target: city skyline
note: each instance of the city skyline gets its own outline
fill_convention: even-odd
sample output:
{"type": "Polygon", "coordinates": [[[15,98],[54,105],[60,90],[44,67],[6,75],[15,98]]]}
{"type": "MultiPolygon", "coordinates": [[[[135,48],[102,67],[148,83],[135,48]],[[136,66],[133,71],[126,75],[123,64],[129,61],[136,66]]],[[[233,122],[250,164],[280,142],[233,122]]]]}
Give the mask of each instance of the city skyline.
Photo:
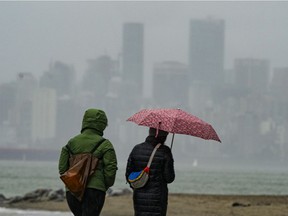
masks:
{"type": "Polygon", "coordinates": [[[271,61],[271,67],[287,67],[286,58],[288,54],[288,43],[286,39],[288,35],[286,25],[288,20],[286,13],[288,6],[287,2],[0,2],[0,19],[3,34],[0,35],[1,51],[0,79],[1,83],[13,80],[19,72],[30,72],[38,77],[46,71],[51,61],[61,61],[74,66],[78,78],[82,76],[87,66],[87,60],[106,54],[116,59],[122,50],[122,25],[127,22],[136,22],[143,23],[145,31],[144,48],[144,80],[147,95],[152,95],[147,86],[152,77],[153,65],[158,62],[173,60],[188,64],[189,23],[191,19],[204,19],[210,16],[216,19],[223,19],[225,23],[225,60],[224,65],[225,69],[229,69],[233,66],[235,58],[254,58],[267,59],[271,61]]]}
{"type": "MultiPolygon", "coordinates": [[[[284,20],[278,23],[274,31],[266,26],[260,31],[267,31],[268,35],[259,33],[264,20],[255,19],[258,25],[251,25],[240,23],[234,26],[240,32],[237,36],[231,29],[231,23],[236,17],[224,17],[225,13],[220,16],[210,17],[203,14],[177,18],[171,11],[192,5],[194,11],[197,7],[212,6],[228,6],[219,2],[202,4],[167,3],[114,3],[94,2],[82,4],[78,2],[60,3],[22,3],[14,2],[12,8],[19,10],[41,6],[50,12],[40,16],[38,26],[43,30],[42,37],[35,33],[34,21],[25,26],[17,25],[26,21],[11,18],[15,25],[4,29],[1,42],[4,48],[16,48],[20,53],[14,53],[2,52],[0,68],[2,72],[7,65],[11,68],[22,68],[11,76],[11,80],[1,79],[0,92],[0,129],[1,136],[0,145],[7,146],[57,148],[73,134],[79,131],[83,111],[91,106],[105,110],[111,121],[107,130],[107,137],[118,144],[119,157],[125,160],[126,154],[131,147],[147,134],[145,130],[130,124],[124,120],[143,107],[166,107],[181,108],[211,123],[223,141],[221,145],[193,138],[177,136],[178,147],[173,150],[175,155],[184,160],[202,157],[204,161],[222,160],[235,161],[251,160],[260,162],[268,158],[272,161],[284,162],[288,153],[287,136],[288,99],[278,93],[287,91],[284,80],[288,79],[286,61],[281,61],[285,56],[287,39],[282,37],[287,33],[284,20]],[[80,15],[78,21],[62,22],[68,18],[66,12],[61,19],[54,18],[44,23],[45,16],[52,12],[58,16],[61,8],[76,12],[81,12],[84,8],[88,10],[85,16],[96,5],[106,11],[112,7],[116,15],[124,13],[126,9],[121,11],[115,10],[124,6],[136,8],[133,14],[146,19],[142,20],[132,19],[106,20],[104,14],[101,23],[107,25],[114,23],[113,34],[109,34],[96,24],[100,20],[87,19],[85,23],[80,15]],[[157,19],[140,13],[154,5],[158,10],[169,9],[171,17],[164,22],[164,15],[157,19]],[[25,69],[19,58],[26,59],[25,64],[35,68],[41,65],[43,69],[35,71],[25,69]],[[109,47],[114,52],[98,50],[91,54],[90,50],[96,47],[109,47]],[[14,43],[8,43],[8,35],[14,31],[18,33],[10,36],[14,43]],[[270,83],[269,74],[275,71],[276,75],[270,83]],[[52,55],[54,59],[43,58],[42,54],[52,55]],[[75,27],[81,23],[81,34],[75,27]],[[49,53],[45,48],[46,42],[50,46],[49,53]],[[29,32],[30,38],[25,34],[19,35],[19,31],[25,33],[29,32]],[[84,63],[83,68],[79,70],[79,62],[84,63]],[[140,92],[144,81],[144,95],[140,92]],[[251,36],[255,36],[254,40],[246,40],[251,36]],[[93,31],[93,40],[88,39],[93,31]],[[64,51],[70,51],[68,55],[63,55],[64,51]],[[64,37],[65,33],[70,33],[69,37],[64,37]],[[80,57],[75,62],[72,57],[80,57]],[[231,65],[227,67],[227,61],[231,61],[231,65]],[[34,42],[40,46],[34,48],[34,42]],[[237,44],[230,42],[237,39],[237,44]],[[43,60],[38,62],[38,55],[43,60]],[[263,43],[267,40],[274,43],[263,43]],[[54,10],[55,5],[60,7],[54,10]]],[[[263,4],[248,4],[252,7],[258,5],[256,17],[260,14],[269,17],[263,4]]],[[[235,7],[245,9],[246,3],[230,4],[235,7]]],[[[7,73],[0,73],[2,77],[7,77],[7,73]]],[[[243,16],[247,11],[241,11],[243,16]]],[[[36,15],[31,10],[31,16],[36,15]]]]}

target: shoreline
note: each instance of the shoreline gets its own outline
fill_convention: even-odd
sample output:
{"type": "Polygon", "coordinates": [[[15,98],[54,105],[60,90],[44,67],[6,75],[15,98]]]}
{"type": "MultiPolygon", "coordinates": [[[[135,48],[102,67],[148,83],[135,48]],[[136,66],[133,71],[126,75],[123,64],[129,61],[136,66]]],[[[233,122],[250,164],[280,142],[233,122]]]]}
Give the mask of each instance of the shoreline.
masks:
{"type": "MultiPolygon", "coordinates": [[[[172,216],[176,215],[183,216],[189,216],[193,215],[198,216],[229,216],[233,215],[242,216],[281,216],[288,215],[288,195],[217,195],[195,194],[180,194],[175,193],[169,194],[168,201],[168,210],[167,215],[172,216]]],[[[132,194],[126,194],[128,195],[111,196],[107,196],[101,215],[106,216],[126,216],[133,215],[133,207],[132,194]]],[[[25,201],[9,204],[2,204],[0,207],[27,210],[35,210],[54,211],[69,212],[69,209],[65,200],[63,201],[36,201],[38,202],[25,201]]]]}

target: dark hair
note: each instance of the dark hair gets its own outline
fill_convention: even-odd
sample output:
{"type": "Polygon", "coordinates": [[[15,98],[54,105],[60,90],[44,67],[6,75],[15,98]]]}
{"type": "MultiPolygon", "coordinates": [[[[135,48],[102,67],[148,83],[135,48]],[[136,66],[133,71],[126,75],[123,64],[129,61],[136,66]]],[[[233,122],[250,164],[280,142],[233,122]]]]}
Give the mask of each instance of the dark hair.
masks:
{"type": "Polygon", "coordinates": [[[149,128],[149,136],[154,136],[155,138],[157,134],[157,137],[167,137],[169,133],[170,132],[168,132],[158,129],[158,135],[157,133],[157,129],[153,128],[149,128]]]}

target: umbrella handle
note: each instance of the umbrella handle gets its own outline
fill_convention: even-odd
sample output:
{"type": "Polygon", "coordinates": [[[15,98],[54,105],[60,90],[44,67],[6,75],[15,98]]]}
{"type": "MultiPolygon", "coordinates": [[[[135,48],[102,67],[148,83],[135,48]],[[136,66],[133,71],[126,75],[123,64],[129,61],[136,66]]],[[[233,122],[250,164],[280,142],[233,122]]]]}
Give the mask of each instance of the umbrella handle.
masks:
{"type": "Polygon", "coordinates": [[[174,138],[175,133],[174,132],[172,137],[171,144],[171,151],[172,149],[174,138]]]}

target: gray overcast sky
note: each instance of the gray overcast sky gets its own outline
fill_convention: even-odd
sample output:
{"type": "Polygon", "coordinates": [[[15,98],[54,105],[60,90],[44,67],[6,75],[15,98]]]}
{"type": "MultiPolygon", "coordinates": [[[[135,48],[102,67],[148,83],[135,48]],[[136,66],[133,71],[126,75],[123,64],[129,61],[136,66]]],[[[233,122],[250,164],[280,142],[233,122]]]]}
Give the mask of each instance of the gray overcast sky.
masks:
{"type": "Polygon", "coordinates": [[[188,55],[188,42],[189,20],[193,18],[204,18],[208,16],[226,20],[226,55],[225,64],[226,68],[232,67],[234,58],[241,57],[267,58],[271,60],[271,66],[288,66],[288,2],[283,1],[259,2],[244,1],[240,2],[225,1],[195,2],[173,2],[169,1],[152,2],[128,2],[110,1],[80,2],[59,2],[55,1],[41,2],[0,2],[0,83],[14,80],[18,72],[31,72],[38,77],[47,69],[50,61],[59,60],[73,65],[78,73],[83,73],[86,67],[86,60],[97,57],[103,54],[110,54],[114,59],[121,50],[122,26],[123,22],[143,22],[145,26],[145,71],[149,78],[153,63],[165,60],[176,60],[187,63],[188,55]]]}

